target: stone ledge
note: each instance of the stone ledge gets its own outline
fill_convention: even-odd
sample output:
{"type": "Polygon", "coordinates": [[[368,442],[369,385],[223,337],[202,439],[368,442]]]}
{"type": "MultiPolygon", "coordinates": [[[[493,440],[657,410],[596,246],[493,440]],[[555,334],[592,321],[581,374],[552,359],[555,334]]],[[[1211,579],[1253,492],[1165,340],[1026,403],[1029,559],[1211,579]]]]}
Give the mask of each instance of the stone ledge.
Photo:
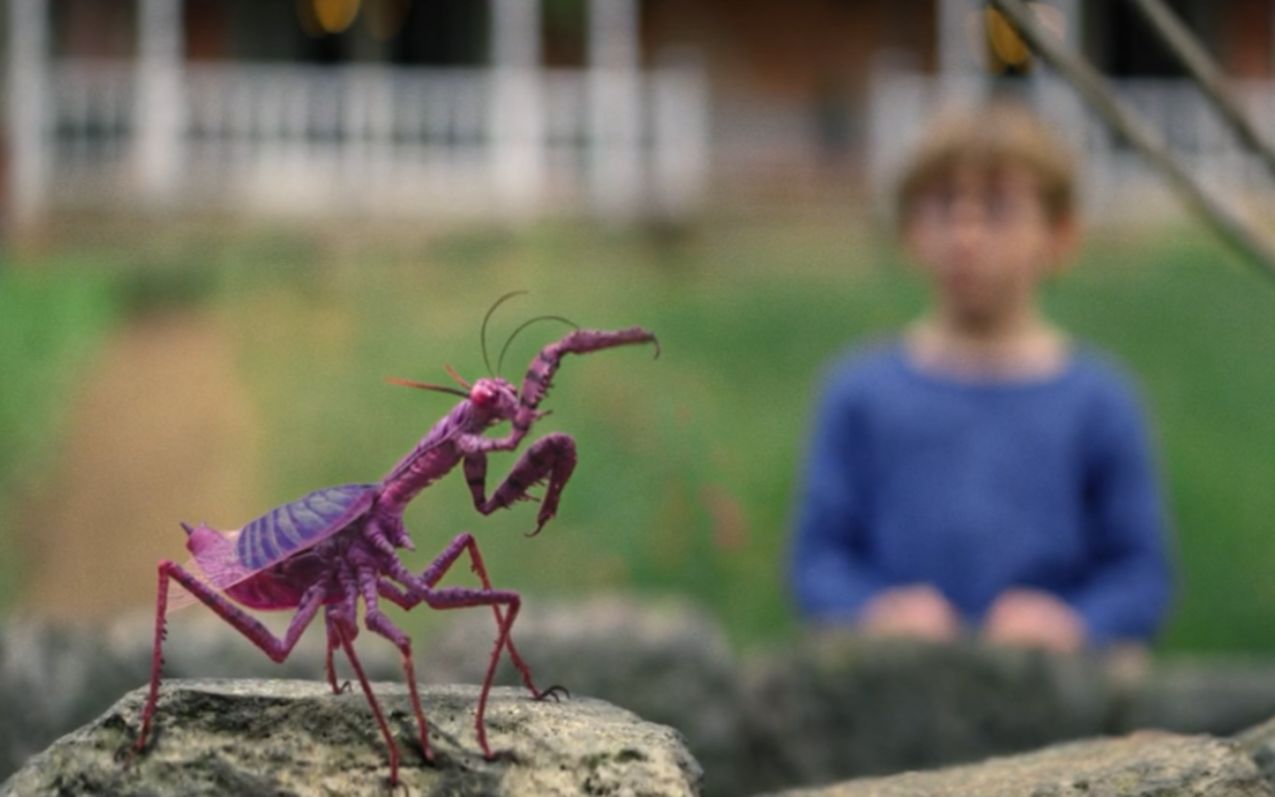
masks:
{"type": "MultiPolygon", "coordinates": [[[[387,791],[389,769],[384,746],[364,697],[358,689],[335,696],[323,682],[274,680],[173,680],[164,682],[154,734],[147,750],[127,769],[122,763],[139,721],[145,689],[131,691],[95,721],[61,738],[0,786],[0,797],[53,793],[133,795],[176,794],[382,795],[387,791]]],[[[524,689],[494,688],[488,705],[487,730],[493,749],[503,753],[488,762],[478,749],[473,723],[479,690],[473,686],[421,686],[421,697],[437,762],[428,766],[413,746],[414,725],[404,685],[380,682],[373,685],[400,747],[399,779],[409,793],[461,795],[698,795],[702,772],[674,729],[643,721],[633,713],[596,699],[576,697],[557,703],[532,701],[524,689]]]]}
{"type": "Polygon", "coordinates": [[[1097,739],[1058,745],[1033,753],[991,759],[982,763],[926,772],[914,772],[885,777],[854,780],[821,788],[784,791],[775,797],[1045,797],[1273,797],[1275,793],[1249,756],[1236,744],[1207,737],[1190,737],[1158,732],[1144,732],[1117,739],[1097,739]]]}

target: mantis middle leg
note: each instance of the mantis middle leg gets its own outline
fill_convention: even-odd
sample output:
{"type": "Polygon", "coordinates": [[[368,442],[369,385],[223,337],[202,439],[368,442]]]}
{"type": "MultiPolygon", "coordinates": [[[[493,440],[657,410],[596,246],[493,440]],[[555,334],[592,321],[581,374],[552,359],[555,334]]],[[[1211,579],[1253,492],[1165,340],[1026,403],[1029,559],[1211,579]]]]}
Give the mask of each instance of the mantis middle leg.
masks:
{"type": "MultiPolygon", "coordinates": [[[[430,587],[434,587],[446,574],[462,553],[468,553],[472,572],[477,574],[484,590],[494,591],[475,539],[472,534],[466,532],[458,535],[443,552],[418,578],[430,587]]],[[[568,691],[558,684],[541,691],[535,684],[529,667],[516,648],[510,634],[505,642],[511,660],[518,671],[524,684],[536,701],[552,697],[556,700],[568,691]]],[[[424,599],[416,594],[402,591],[388,579],[381,579],[378,585],[378,591],[381,596],[409,611],[424,599]]],[[[493,604],[492,609],[499,629],[504,624],[504,618],[498,605],[493,604]]]]}
{"type": "MultiPolygon", "coordinates": [[[[478,742],[488,760],[494,757],[487,740],[484,720],[487,702],[501,651],[508,646],[510,630],[521,606],[521,598],[517,593],[510,590],[462,588],[458,587],[435,589],[423,579],[415,576],[400,564],[390,574],[407,588],[406,595],[398,594],[404,600],[399,605],[415,605],[422,602],[435,609],[445,610],[490,605],[501,619],[497,641],[490,657],[481,689],[475,722],[478,742]]],[[[387,583],[383,580],[376,585],[382,596],[387,592],[383,587],[387,583]]]]}

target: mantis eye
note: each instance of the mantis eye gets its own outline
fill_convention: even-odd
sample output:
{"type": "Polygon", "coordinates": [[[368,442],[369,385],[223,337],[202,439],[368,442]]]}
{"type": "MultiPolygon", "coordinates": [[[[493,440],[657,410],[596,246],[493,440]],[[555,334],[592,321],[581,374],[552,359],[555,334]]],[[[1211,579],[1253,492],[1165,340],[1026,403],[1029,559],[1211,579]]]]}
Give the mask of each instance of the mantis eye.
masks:
{"type": "Polygon", "coordinates": [[[470,396],[470,400],[474,403],[480,406],[485,406],[491,403],[495,396],[494,392],[488,385],[482,384],[476,384],[472,390],[470,396]]]}

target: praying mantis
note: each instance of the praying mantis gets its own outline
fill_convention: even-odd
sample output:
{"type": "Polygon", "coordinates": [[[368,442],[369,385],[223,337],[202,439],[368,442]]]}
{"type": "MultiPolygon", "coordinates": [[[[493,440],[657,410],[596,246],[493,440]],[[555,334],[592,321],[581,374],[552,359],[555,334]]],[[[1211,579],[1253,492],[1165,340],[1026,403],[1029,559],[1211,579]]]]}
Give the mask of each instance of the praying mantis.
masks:
{"type": "MultiPolygon", "coordinates": [[[[565,433],[553,432],[533,442],[492,495],[486,495],[487,454],[515,451],[544,412],[539,409],[563,357],[628,345],[658,343],[654,335],[641,327],[612,330],[577,329],[541,349],[526,371],[520,390],[496,375],[469,383],[447,366],[458,388],[392,378],[395,384],[456,395],[462,398],[380,482],[326,487],[269,511],[239,529],[230,531],[183,524],[192,561],[184,567],[167,560],[159,562],[151,679],[132,756],[144,751],[157,709],[171,582],[188,592],[171,596],[173,605],[199,601],[277,662],[284,661],[321,609],[327,633],[325,668],[329,686],[339,694],[332,658],[337,647],[345,653],[368,701],[386,747],[392,785],[398,782],[399,751],[351,642],[358,635],[358,601],[364,602],[364,627],[398,647],[424,759],[433,760],[414,672],[411,639],[380,610],[382,599],[409,610],[423,603],[434,609],[491,606],[497,625],[497,640],[485,673],[475,715],[476,738],[485,758],[493,758],[483,718],[500,654],[506,649],[533,699],[559,698],[562,687],[539,689],[509,634],[522,602],[516,590],[493,588],[473,534],[461,532],[422,573],[412,572],[399,558],[398,549],[415,549],[403,520],[404,509],[423,489],[461,465],[476,510],[485,515],[529,497],[530,487],[547,482],[532,537],[556,514],[562,492],[577,463],[575,440],[565,433]],[[482,587],[437,587],[439,582],[461,556],[465,554],[482,587]],[[246,610],[296,610],[282,637],[277,636],[246,610]],[[512,424],[508,434],[491,438],[483,433],[504,420],[512,424]]],[[[519,291],[501,296],[484,317],[481,340],[486,361],[486,328],[493,311],[519,291]]],[[[519,326],[510,340],[533,321],[560,317],[543,316],[519,326]]]]}

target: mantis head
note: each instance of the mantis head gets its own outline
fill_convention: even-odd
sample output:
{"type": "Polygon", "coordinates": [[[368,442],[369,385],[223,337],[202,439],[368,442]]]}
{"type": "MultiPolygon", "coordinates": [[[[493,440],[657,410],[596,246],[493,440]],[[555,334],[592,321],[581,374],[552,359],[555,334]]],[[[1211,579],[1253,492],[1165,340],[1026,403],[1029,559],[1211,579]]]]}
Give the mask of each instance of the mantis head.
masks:
{"type": "Polygon", "coordinates": [[[460,387],[420,382],[392,377],[387,377],[387,381],[393,384],[455,395],[470,402],[489,423],[512,418],[518,409],[519,402],[516,390],[512,384],[502,378],[494,377],[481,378],[471,385],[457,374],[451,367],[447,365],[447,370],[460,387]]]}
{"type": "MultiPolygon", "coordinates": [[[[418,382],[390,377],[386,380],[395,384],[450,394],[468,400],[473,407],[479,411],[483,425],[514,418],[520,403],[517,390],[510,382],[496,375],[478,379],[472,385],[459,374],[451,365],[446,365],[446,371],[458,387],[418,382]]],[[[557,321],[578,330],[578,325],[564,317],[553,315],[542,315],[524,322],[510,335],[500,352],[496,372],[500,370],[506,353],[517,335],[532,324],[542,321],[557,321]]],[[[493,373],[487,347],[487,326],[495,310],[506,301],[527,291],[513,291],[502,296],[489,308],[484,318],[480,332],[480,341],[484,360],[489,373],[493,373]]]]}
{"type": "Polygon", "coordinates": [[[468,396],[471,403],[495,420],[511,419],[518,409],[518,397],[514,386],[504,379],[497,377],[479,378],[473,385],[468,396]]]}

